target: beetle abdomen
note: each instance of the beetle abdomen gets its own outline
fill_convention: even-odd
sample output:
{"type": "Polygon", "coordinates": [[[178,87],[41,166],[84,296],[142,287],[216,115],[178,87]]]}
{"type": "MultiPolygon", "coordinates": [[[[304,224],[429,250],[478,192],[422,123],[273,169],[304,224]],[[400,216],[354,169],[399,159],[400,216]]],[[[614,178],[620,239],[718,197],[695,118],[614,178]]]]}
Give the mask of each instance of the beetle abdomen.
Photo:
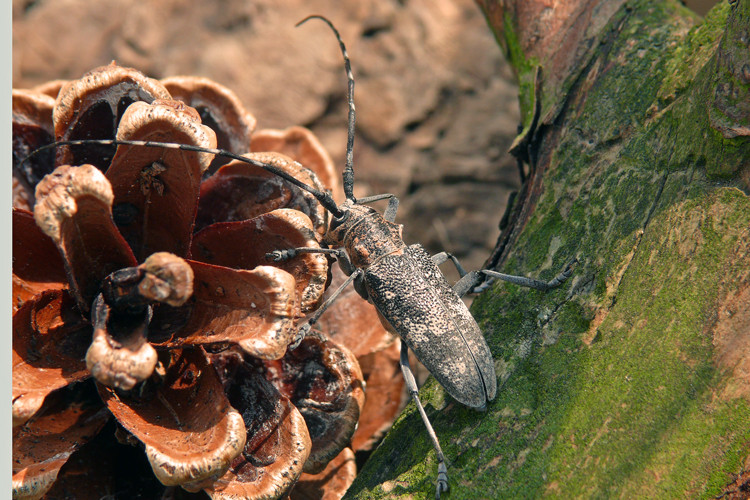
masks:
{"type": "Polygon", "coordinates": [[[422,246],[417,244],[407,247],[403,253],[385,256],[365,270],[364,278],[371,300],[380,313],[386,327],[396,332],[451,396],[467,406],[483,408],[488,400],[494,399],[496,392],[496,380],[494,366],[490,351],[478,326],[463,302],[453,290],[422,246]]]}

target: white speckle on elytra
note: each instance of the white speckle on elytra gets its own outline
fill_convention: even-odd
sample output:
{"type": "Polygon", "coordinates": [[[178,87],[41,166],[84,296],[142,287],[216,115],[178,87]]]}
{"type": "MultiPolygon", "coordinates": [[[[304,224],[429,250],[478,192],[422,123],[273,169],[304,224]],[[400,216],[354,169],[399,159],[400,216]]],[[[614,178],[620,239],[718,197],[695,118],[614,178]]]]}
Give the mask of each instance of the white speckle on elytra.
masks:
{"type": "Polygon", "coordinates": [[[255,303],[253,302],[250,303],[252,309],[253,307],[253,309],[257,307],[255,303]]]}

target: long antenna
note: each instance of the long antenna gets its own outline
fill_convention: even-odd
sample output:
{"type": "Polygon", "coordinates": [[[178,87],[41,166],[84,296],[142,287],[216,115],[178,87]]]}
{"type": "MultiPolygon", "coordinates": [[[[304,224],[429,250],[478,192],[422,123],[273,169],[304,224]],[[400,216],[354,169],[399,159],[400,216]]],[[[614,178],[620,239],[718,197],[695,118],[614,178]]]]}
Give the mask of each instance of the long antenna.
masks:
{"type": "Polygon", "coordinates": [[[75,146],[95,144],[117,146],[121,145],[160,148],[212,154],[229,158],[259,167],[278,176],[310,193],[329,211],[337,218],[341,218],[344,214],[339,208],[329,193],[315,189],[275,166],[268,164],[225,150],[197,146],[186,144],[181,144],[150,141],[106,139],[82,139],[80,140],[64,140],[44,145],[38,148],[21,161],[21,166],[40,152],[59,146],[75,146]]]}
{"type": "Polygon", "coordinates": [[[318,19],[326,23],[334,33],[337,39],[344,59],[348,85],[347,102],[348,100],[348,130],[345,169],[343,173],[343,187],[346,199],[356,202],[353,192],[354,179],[353,162],[353,148],[355,128],[355,107],[353,98],[354,86],[354,80],[349,59],[345,45],[338,31],[329,19],[319,15],[311,15],[302,20],[295,25],[297,27],[311,19],[318,19]]]}

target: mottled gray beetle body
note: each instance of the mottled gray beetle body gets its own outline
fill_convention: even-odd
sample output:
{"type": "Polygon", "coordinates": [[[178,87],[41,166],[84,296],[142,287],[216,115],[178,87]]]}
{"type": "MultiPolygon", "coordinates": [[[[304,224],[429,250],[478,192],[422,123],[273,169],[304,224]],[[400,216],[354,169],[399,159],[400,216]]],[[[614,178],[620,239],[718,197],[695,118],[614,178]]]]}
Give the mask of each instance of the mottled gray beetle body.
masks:
{"type": "Polygon", "coordinates": [[[482,409],[496,396],[496,378],[492,357],[481,331],[464,303],[448,283],[439,269],[421,245],[406,246],[401,237],[402,226],[388,221],[370,207],[345,203],[342,207],[350,214],[338,224],[333,223],[326,238],[333,246],[344,248],[353,266],[362,269],[364,273],[358,292],[375,306],[385,327],[399,336],[451,396],[463,404],[482,409]]]}
{"type": "Polygon", "coordinates": [[[416,244],[407,247],[401,255],[388,255],[366,269],[364,278],[370,299],[380,314],[384,326],[397,333],[422,363],[453,398],[470,407],[482,408],[496,396],[496,378],[492,356],[480,329],[464,303],[448,284],[441,272],[421,245],[416,244]]]}

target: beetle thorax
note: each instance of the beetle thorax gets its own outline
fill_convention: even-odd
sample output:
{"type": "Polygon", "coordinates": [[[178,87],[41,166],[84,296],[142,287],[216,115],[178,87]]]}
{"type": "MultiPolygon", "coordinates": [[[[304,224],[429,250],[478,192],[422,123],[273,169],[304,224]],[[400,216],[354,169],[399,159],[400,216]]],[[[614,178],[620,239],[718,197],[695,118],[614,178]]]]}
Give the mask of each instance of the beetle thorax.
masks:
{"type": "Polygon", "coordinates": [[[402,225],[387,221],[373,208],[363,205],[357,205],[347,201],[340,207],[345,213],[344,217],[332,221],[325,238],[328,244],[335,247],[344,247],[353,265],[360,268],[364,268],[375,262],[383,256],[402,251],[406,246],[402,239],[402,225]]]}

